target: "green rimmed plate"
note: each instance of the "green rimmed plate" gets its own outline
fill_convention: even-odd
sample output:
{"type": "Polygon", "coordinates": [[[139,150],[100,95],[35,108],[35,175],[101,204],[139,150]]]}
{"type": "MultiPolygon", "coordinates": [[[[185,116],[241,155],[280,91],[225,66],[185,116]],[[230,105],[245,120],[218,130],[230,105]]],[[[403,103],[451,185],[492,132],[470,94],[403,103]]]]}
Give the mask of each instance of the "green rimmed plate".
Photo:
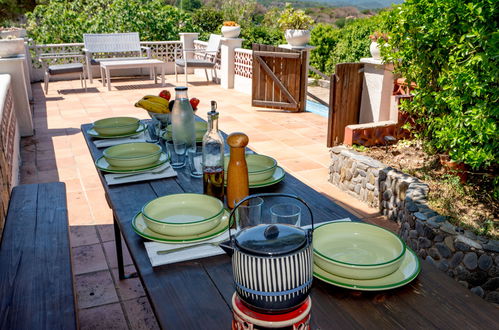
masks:
{"type": "Polygon", "coordinates": [[[157,233],[148,228],[145,223],[142,214],[138,213],[132,220],[132,228],[138,235],[150,240],[163,243],[179,243],[191,243],[203,241],[213,238],[222,234],[228,229],[229,225],[229,212],[225,211],[222,219],[219,224],[214,228],[206,232],[195,235],[181,236],[171,236],[157,233]]]}
{"type": "Polygon", "coordinates": [[[118,167],[110,165],[103,156],[102,156],[96,160],[95,165],[97,168],[105,172],[114,173],[139,173],[154,169],[169,161],[169,157],[167,153],[162,152],[157,162],[145,166],[131,167],[118,167]]]}
{"type": "Polygon", "coordinates": [[[344,288],[362,291],[378,291],[392,289],[406,285],[416,278],[420,271],[420,262],[414,251],[407,247],[403,260],[399,268],[393,273],[384,277],[373,279],[364,280],[345,278],[327,272],[315,264],[314,263],[313,275],[318,279],[333,285],[344,288]]]}
{"type": "MultiPolygon", "coordinates": [[[[258,188],[270,186],[275,184],[281,181],[285,178],[285,173],[284,169],[278,166],[277,166],[275,171],[273,175],[268,179],[262,181],[250,183],[248,188],[258,188]]],[[[227,181],[224,182],[225,186],[227,186],[227,181]]]]}
{"type": "Polygon", "coordinates": [[[138,134],[141,133],[146,130],[147,126],[145,124],[141,123],[140,123],[137,129],[133,132],[125,134],[117,135],[102,135],[100,134],[92,128],[87,131],[88,135],[94,138],[108,139],[117,138],[121,138],[133,136],[138,134]]]}

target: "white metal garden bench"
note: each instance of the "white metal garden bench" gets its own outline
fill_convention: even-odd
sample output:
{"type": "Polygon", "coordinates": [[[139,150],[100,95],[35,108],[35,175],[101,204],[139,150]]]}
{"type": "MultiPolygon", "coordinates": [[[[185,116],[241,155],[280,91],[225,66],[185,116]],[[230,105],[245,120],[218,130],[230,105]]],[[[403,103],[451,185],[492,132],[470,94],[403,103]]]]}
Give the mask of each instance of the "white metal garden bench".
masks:
{"type": "Polygon", "coordinates": [[[130,60],[137,59],[142,60],[146,58],[151,58],[151,48],[140,45],[140,38],[138,32],[132,32],[128,33],[93,34],[83,34],[85,58],[86,58],[86,66],[89,79],[91,84],[93,80],[91,65],[98,65],[103,61],[130,60]],[[143,51],[146,51],[146,56],[143,56],[143,51]],[[122,57],[112,57],[117,55],[122,57]]]}

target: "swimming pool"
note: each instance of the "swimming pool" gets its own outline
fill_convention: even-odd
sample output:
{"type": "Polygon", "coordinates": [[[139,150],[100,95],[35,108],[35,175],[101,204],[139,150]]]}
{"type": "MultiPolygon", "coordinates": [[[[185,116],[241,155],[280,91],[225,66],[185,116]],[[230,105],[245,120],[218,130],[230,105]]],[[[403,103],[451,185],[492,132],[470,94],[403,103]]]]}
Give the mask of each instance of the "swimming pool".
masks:
{"type": "Polygon", "coordinates": [[[329,109],[328,106],[323,105],[317,102],[311,101],[312,100],[307,100],[306,103],[306,111],[314,113],[322,116],[327,118],[329,113],[329,109]]]}

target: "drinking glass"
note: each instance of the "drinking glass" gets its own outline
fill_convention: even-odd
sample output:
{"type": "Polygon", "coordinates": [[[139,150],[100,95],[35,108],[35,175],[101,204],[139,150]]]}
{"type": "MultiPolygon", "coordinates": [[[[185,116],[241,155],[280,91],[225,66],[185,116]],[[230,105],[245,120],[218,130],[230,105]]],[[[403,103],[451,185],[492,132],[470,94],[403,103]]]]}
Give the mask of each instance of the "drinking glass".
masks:
{"type": "Polygon", "coordinates": [[[188,157],[188,161],[190,169],[190,175],[193,177],[199,178],[203,177],[203,169],[202,162],[203,154],[201,148],[196,147],[194,148],[189,148],[187,152],[188,157]]]}
{"type": "Polygon", "coordinates": [[[184,167],[186,162],[186,157],[185,157],[187,149],[185,144],[177,144],[175,145],[172,140],[167,140],[166,143],[167,147],[170,157],[171,166],[176,169],[184,167]]]}
{"type": "Polygon", "coordinates": [[[255,226],[261,224],[262,207],[263,203],[263,199],[259,197],[255,197],[248,200],[239,206],[236,210],[236,226],[238,231],[246,227],[255,226]]]}
{"type": "Polygon", "coordinates": [[[150,120],[145,121],[145,122],[147,126],[146,138],[146,142],[155,143],[159,142],[160,124],[160,122],[153,118],[150,120]]]}
{"type": "Polygon", "coordinates": [[[300,226],[301,218],[301,209],[298,205],[292,204],[276,204],[270,208],[271,220],[272,223],[276,223],[287,224],[296,226],[300,226]]]}

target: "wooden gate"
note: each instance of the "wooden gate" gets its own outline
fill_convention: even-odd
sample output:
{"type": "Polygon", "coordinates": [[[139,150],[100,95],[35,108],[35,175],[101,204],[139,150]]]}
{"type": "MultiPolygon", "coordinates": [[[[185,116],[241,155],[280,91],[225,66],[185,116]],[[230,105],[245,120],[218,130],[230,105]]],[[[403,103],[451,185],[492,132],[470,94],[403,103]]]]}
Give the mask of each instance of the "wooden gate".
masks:
{"type": "Polygon", "coordinates": [[[252,106],[273,108],[293,111],[297,112],[305,110],[306,100],[307,68],[307,56],[306,51],[300,51],[285,49],[267,45],[253,44],[252,102],[252,106]]]}
{"type": "Polygon", "coordinates": [[[343,143],[345,126],[359,123],[359,118],[363,83],[364,67],[363,63],[342,63],[335,66],[335,74],[331,75],[330,93],[328,127],[327,146],[330,147],[343,143]]]}

